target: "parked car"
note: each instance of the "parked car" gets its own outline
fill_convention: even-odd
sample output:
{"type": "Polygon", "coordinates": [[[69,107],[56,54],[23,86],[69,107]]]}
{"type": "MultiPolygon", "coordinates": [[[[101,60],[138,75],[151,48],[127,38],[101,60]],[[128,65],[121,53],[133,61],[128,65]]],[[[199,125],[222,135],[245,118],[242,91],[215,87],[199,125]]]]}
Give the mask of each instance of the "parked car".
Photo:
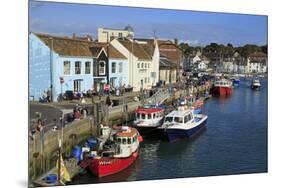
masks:
{"type": "Polygon", "coordinates": [[[73,100],[74,96],[74,94],[72,90],[67,90],[64,94],[63,98],[65,99],[63,100],[73,100]]]}

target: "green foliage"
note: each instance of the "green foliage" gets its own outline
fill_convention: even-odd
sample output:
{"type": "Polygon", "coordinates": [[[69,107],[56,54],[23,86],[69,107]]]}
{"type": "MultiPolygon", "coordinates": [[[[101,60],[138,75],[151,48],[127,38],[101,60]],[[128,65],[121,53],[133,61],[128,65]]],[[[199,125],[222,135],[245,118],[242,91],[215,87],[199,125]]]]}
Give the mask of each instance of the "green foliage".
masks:
{"type": "Polygon", "coordinates": [[[262,52],[266,54],[267,54],[267,45],[260,46],[252,44],[247,44],[243,46],[238,47],[234,47],[233,45],[229,43],[226,45],[214,43],[210,43],[204,47],[197,46],[197,47],[188,46],[190,45],[187,43],[180,43],[179,45],[181,49],[182,49],[185,56],[188,56],[192,54],[194,55],[198,50],[203,50],[203,55],[209,56],[210,55],[214,56],[229,57],[233,56],[234,53],[237,52],[243,57],[247,57],[251,54],[255,52],[262,52]]]}

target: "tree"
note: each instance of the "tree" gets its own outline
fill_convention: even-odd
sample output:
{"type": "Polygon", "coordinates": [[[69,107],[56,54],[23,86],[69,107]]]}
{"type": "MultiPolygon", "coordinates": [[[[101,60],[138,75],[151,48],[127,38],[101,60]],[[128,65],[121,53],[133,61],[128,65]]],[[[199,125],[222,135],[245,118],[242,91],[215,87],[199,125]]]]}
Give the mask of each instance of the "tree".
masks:
{"type": "Polygon", "coordinates": [[[260,47],[262,52],[266,54],[268,53],[268,46],[266,45],[264,45],[260,47]]]}

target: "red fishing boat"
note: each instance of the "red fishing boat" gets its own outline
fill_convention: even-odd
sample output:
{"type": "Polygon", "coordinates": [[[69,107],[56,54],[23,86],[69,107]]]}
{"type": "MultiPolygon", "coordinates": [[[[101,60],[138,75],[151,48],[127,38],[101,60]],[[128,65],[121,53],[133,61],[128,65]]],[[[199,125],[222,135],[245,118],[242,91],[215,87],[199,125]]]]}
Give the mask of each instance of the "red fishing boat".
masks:
{"type": "Polygon", "coordinates": [[[225,79],[221,79],[216,81],[215,80],[214,87],[214,93],[220,95],[220,96],[231,95],[233,91],[233,88],[232,81],[225,79]]]}
{"type": "Polygon", "coordinates": [[[125,169],[131,165],[137,158],[139,154],[139,143],[142,142],[142,138],[139,133],[135,128],[125,127],[121,127],[121,129],[116,131],[109,138],[106,142],[99,147],[102,148],[98,151],[96,156],[89,160],[89,159],[86,160],[87,165],[83,164],[84,167],[87,166],[91,173],[99,177],[103,177],[117,173],[125,169]]]}

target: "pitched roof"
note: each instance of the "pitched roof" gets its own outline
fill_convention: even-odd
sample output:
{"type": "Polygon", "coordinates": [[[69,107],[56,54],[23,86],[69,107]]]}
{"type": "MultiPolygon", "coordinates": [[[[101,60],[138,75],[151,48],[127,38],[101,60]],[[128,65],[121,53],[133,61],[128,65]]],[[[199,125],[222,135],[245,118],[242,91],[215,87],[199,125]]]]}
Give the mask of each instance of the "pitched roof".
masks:
{"type": "Polygon", "coordinates": [[[75,39],[67,37],[53,36],[48,34],[44,34],[34,33],[37,37],[45,43],[48,47],[53,49],[54,51],[60,55],[65,56],[84,56],[89,57],[93,56],[89,46],[92,42],[84,40],[75,39]]]}
{"type": "Polygon", "coordinates": [[[249,55],[250,59],[252,57],[256,57],[260,58],[260,57],[264,58],[268,56],[264,53],[262,52],[255,52],[249,55]]]}
{"type": "MultiPolygon", "coordinates": [[[[57,53],[62,56],[77,56],[81,57],[85,56],[90,57],[97,57],[100,53],[103,48],[107,53],[107,43],[100,43],[76,37],[74,38],[57,36],[53,36],[48,34],[45,34],[33,33],[37,36],[50,48],[54,48],[52,49],[57,53]],[[52,43],[51,38],[53,41],[53,46],[52,43]]],[[[110,58],[126,59],[126,57],[120,53],[117,49],[110,45],[109,50],[109,54],[110,58]]]]}
{"type": "Polygon", "coordinates": [[[163,57],[160,57],[159,65],[160,69],[163,68],[167,68],[172,69],[173,68],[177,68],[177,64],[175,63],[174,63],[167,58],[163,57]]]}
{"type": "Polygon", "coordinates": [[[134,42],[128,40],[124,40],[120,39],[118,41],[129,51],[135,56],[139,59],[142,60],[151,60],[152,58],[151,54],[150,53],[150,45],[152,44],[141,44],[134,41],[134,42]]]}
{"type": "Polygon", "coordinates": [[[126,57],[114,47],[110,44],[108,49],[107,47],[107,43],[97,42],[95,42],[91,44],[91,48],[96,49],[94,48],[99,49],[103,48],[107,54],[108,56],[109,54],[109,58],[118,59],[126,59],[126,57]],[[109,50],[109,53],[106,51],[109,50]]]}

